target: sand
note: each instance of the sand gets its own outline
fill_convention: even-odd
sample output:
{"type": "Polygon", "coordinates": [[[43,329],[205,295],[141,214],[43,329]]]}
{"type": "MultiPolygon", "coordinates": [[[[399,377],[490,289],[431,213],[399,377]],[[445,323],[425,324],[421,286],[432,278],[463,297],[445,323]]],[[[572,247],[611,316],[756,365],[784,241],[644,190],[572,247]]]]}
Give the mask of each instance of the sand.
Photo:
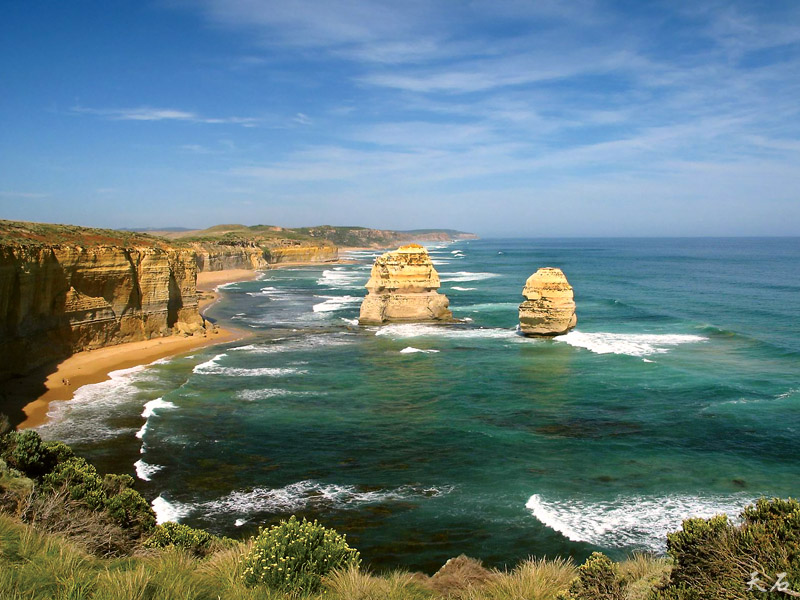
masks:
{"type": "MultiPolygon", "coordinates": [[[[249,336],[250,332],[226,327],[201,335],[186,337],[177,335],[123,344],[76,353],[57,365],[55,372],[49,374],[44,382],[46,392],[22,408],[27,418],[19,425],[19,429],[39,426],[46,421],[50,402],[71,399],[78,388],[107,380],[110,372],[150,363],[161,358],[175,356],[204,347],[233,341],[249,336]]],[[[197,287],[199,296],[199,307],[201,314],[219,299],[219,294],[213,291],[214,287],[226,283],[254,279],[259,273],[251,270],[229,270],[198,273],[197,287]]]]}

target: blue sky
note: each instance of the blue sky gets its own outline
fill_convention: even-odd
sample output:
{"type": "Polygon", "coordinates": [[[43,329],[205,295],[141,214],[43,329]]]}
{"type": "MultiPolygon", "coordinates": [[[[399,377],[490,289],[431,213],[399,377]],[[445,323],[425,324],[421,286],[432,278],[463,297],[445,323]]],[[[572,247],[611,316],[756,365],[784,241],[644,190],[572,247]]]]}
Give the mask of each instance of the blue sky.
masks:
{"type": "Polygon", "coordinates": [[[453,227],[492,236],[800,235],[800,1],[749,2],[450,0],[166,0],[54,2],[32,0],[5,4],[0,27],[0,218],[114,227],[157,226],[201,227],[232,222],[285,225],[354,224],[385,228],[453,227]]]}

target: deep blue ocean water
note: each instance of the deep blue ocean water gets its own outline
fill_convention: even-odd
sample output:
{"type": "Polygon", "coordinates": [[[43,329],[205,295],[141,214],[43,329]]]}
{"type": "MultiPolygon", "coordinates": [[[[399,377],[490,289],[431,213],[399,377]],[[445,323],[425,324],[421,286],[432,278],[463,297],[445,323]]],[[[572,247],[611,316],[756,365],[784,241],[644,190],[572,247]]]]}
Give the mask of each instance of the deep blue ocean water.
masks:
{"type": "Polygon", "coordinates": [[[223,286],[224,299],[209,311],[213,317],[257,332],[252,339],[117,373],[107,382],[80,389],[73,401],[52,405],[52,422],[39,429],[44,436],[67,440],[104,470],[133,473],[161,516],[241,538],[292,514],[310,516],[343,531],[373,567],[402,566],[430,571],[462,552],[494,565],[510,565],[530,555],[573,555],[579,560],[598,548],[618,558],[635,549],[665,550],[665,534],[689,516],[737,512],[758,496],[800,495],[800,238],[783,239],[644,239],[478,240],[428,246],[455,315],[466,322],[445,326],[409,324],[359,328],[355,323],[374,251],[351,252],[354,263],[267,271],[259,280],[223,286]],[[529,275],[542,266],[560,266],[575,289],[579,326],[568,335],[553,339],[524,339],[515,330],[522,286],[529,275]]]}

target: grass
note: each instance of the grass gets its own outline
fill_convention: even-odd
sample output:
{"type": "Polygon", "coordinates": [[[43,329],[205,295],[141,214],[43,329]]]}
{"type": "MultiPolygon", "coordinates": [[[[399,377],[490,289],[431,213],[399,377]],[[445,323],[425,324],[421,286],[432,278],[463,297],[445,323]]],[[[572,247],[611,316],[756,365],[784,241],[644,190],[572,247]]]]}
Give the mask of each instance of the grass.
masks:
{"type": "MultiPolygon", "coordinates": [[[[292,595],[278,594],[263,587],[246,587],[241,578],[242,558],[251,548],[244,542],[218,551],[205,558],[198,558],[180,548],[145,551],[135,556],[123,558],[100,558],[87,553],[60,536],[41,532],[8,516],[0,515],[0,599],[9,600],[290,600],[292,595]]],[[[323,591],[310,599],[357,600],[431,600],[445,598],[456,600],[555,600],[558,593],[567,589],[576,572],[576,566],[568,559],[528,559],[509,571],[486,569],[477,560],[459,557],[433,577],[401,571],[378,575],[356,568],[335,572],[324,580],[323,591]]],[[[645,555],[636,555],[620,565],[620,569],[633,583],[627,587],[628,596],[623,600],[644,600],[652,586],[669,568],[665,560],[645,555]]]]}

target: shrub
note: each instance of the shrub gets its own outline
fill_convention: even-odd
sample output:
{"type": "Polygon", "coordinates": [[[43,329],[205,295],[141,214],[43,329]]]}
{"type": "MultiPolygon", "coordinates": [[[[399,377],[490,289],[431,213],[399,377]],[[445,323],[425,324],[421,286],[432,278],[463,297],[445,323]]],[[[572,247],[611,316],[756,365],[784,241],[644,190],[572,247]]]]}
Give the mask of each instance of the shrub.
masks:
{"type": "Polygon", "coordinates": [[[107,475],[102,479],[94,467],[81,457],[74,457],[57,465],[55,469],[44,477],[44,486],[54,492],[64,488],[68,493],[70,498],[83,503],[93,510],[105,509],[108,513],[120,526],[134,529],[136,534],[148,531],[155,526],[155,514],[145,499],[137,492],[127,487],[133,483],[133,479],[127,475],[107,475]]]}
{"type": "Polygon", "coordinates": [[[104,500],[104,507],[109,514],[121,527],[133,529],[137,533],[149,532],[156,524],[156,516],[149,504],[137,491],[127,488],[104,500]]]}
{"type": "Polygon", "coordinates": [[[71,499],[81,501],[94,510],[102,507],[107,497],[102,480],[97,473],[96,468],[81,457],[74,457],[56,466],[53,471],[44,477],[44,486],[53,491],[57,491],[64,487],[68,490],[71,499]]]}
{"type": "Polygon", "coordinates": [[[708,519],[689,519],[683,522],[682,530],[668,535],[668,551],[675,562],[669,582],[655,597],[686,600],[693,598],[719,599],[753,597],[759,594],[765,597],[777,597],[778,591],[767,595],[754,585],[768,590],[777,582],[778,574],[785,574],[781,582],[794,592],[800,590],[800,504],[796,500],[760,499],[756,504],[746,507],[743,512],[741,525],[733,525],[724,514],[708,519]]]}
{"type": "Polygon", "coordinates": [[[319,589],[323,578],[335,569],[342,569],[360,565],[359,551],[349,547],[344,536],[313,521],[298,520],[293,516],[288,520],[263,531],[255,538],[252,550],[244,559],[243,578],[247,585],[264,584],[273,589],[298,593],[312,593],[319,589]]]}
{"type": "Polygon", "coordinates": [[[594,552],[578,570],[578,576],[570,585],[568,594],[561,596],[570,600],[622,600],[624,584],[618,573],[618,565],[602,553],[594,552]]]}
{"type": "Polygon", "coordinates": [[[175,546],[184,548],[201,555],[206,553],[210,547],[218,538],[205,530],[192,528],[186,525],[173,522],[167,522],[160,525],[156,526],[151,536],[145,543],[145,547],[152,548],[163,548],[169,546],[175,546]]]}
{"type": "Polygon", "coordinates": [[[65,461],[74,456],[72,450],[65,444],[61,442],[43,442],[37,432],[30,430],[20,432],[14,431],[3,435],[2,456],[10,466],[22,472],[29,477],[38,479],[50,472],[60,463],[65,461]]]}

